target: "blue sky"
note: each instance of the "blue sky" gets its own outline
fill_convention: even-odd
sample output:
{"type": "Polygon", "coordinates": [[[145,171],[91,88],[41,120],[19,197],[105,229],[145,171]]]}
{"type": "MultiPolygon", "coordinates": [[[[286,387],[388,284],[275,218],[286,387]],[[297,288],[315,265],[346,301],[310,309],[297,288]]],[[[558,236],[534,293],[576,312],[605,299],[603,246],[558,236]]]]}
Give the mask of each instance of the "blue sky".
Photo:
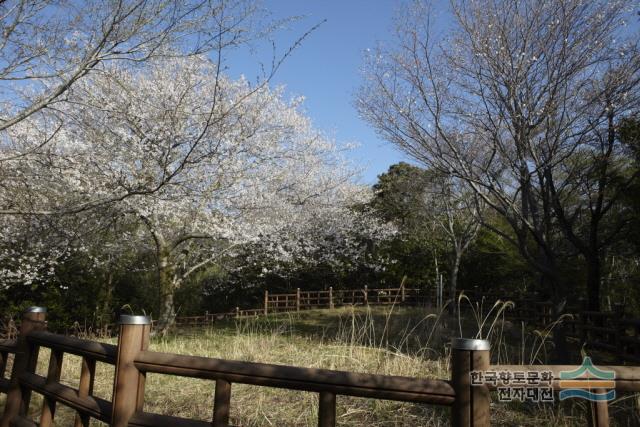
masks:
{"type": "MultiPolygon", "coordinates": [[[[272,83],[286,85],[288,95],[305,95],[305,111],[311,118],[316,128],[321,129],[339,143],[356,142],[361,146],[348,154],[352,162],[363,168],[362,183],[373,184],[378,174],[385,172],[390,165],[407,158],[390,144],[382,141],[368,125],[360,119],[353,105],[353,97],[361,80],[360,73],[364,49],[375,47],[376,41],[390,40],[393,15],[400,5],[399,0],[296,0],[265,0],[262,5],[270,12],[273,19],[297,16],[302,17],[273,35],[277,51],[283,54],[295,40],[316,24],[326,19],[325,23],[312,33],[282,66],[275,77],[272,83]]],[[[229,73],[235,77],[243,74],[252,81],[260,74],[260,61],[268,68],[271,62],[272,50],[271,42],[255,43],[255,52],[245,50],[231,54],[228,58],[229,73]]]]}

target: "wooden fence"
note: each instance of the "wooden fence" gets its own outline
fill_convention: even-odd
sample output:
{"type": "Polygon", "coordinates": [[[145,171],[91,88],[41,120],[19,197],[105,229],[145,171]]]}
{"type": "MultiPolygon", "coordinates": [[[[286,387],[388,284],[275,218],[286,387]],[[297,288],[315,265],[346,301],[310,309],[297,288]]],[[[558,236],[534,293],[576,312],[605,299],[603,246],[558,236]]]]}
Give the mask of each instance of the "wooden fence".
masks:
{"type": "MultiPolygon", "coordinates": [[[[563,370],[575,370],[577,366],[490,366],[489,342],[482,340],[453,339],[452,343],[450,380],[377,375],[246,362],[153,352],[149,350],[150,319],[144,316],[120,316],[118,344],[113,345],[53,334],[46,331],[46,308],[32,307],[24,313],[17,340],[0,342],[0,392],[7,394],[0,427],[31,426],[50,427],[53,423],[57,404],[63,404],[76,411],[75,427],[89,426],[91,417],[117,427],[133,426],[210,427],[229,426],[232,385],[236,383],[305,391],[318,393],[318,427],[336,426],[336,396],[340,395],[447,406],[451,408],[451,419],[454,426],[490,426],[490,389],[496,387],[489,384],[473,385],[474,372],[525,370],[542,373],[548,371],[556,375],[563,370]],[[147,372],[211,380],[215,382],[212,420],[202,421],[145,412],[143,408],[145,393],[145,377],[147,372]],[[92,396],[96,361],[115,365],[112,401],[92,396]],[[62,363],[65,353],[82,356],[82,363],[78,389],[60,383],[62,363]],[[44,400],[37,423],[27,415],[32,391],[44,395],[44,400]],[[40,347],[51,348],[51,354],[46,377],[35,373],[40,347]],[[14,354],[10,378],[4,378],[9,354],[14,354]]],[[[619,392],[640,392],[640,367],[607,366],[602,368],[616,372],[615,390],[619,392]]],[[[607,402],[599,402],[592,407],[594,426],[609,426],[607,402]]],[[[593,378],[586,376],[575,381],[573,388],[590,389],[593,378]]],[[[555,378],[550,385],[557,390],[560,386],[555,378]]]]}
{"type": "Polygon", "coordinates": [[[330,286],[328,290],[310,291],[302,291],[298,288],[295,293],[285,294],[271,294],[265,290],[263,309],[264,314],[276,312],[286,312],[322,308],[331,308],[348,305],[364,305],[417,304],[428,301],[427,294],[424,290],[401,287],[397,288],[380,288],[370,289],[365,285],[363,289],[335,290],[330,286]]]}
{"type": "MultiPolygon", "coordinates": [[[[271,293],[265,290],[262,308],[242,309],[238,307],[232,312],[220,313],[208,313],[200,316],[176,317],[176,325],[181,327],[204,326],[213,324],[217,320],[228,318],[244,318],[279,313],[353,305],[420,305],[433,304],[436,300],[435,289],[395,288],[369,288],[365,285],[362,289],[335,290],[330,286],[328,290],[310,291],[302,291],[298,288],[295,293],[271,293]]],[[[636,363],[640,363],[640,319],[628,318],[620,306],[613,312],[594,312],[581,309],[579,305],[566,309],[571,316],[562,321],[568,326],[568,335],[593,349],[597,349],[616,356],[620,360],[636,363]]],[[[476,288],[464,292],[473,303],[482,303],[484,312],[488,312],[492,305],[498,300],[514,302],[514,306],[505,311],[505,317],[512,321],[522,321],[529,325],[544,327],[554,322],[551,301],[540,301],[537,294],[524,294],[505,298],[509,291],[483,292],[476,288]]],[[[463,309],[467,303],[462,303],[463,309]]]]}
{"type": "MultiPolygon", "coordinates": [[[[564,311],[569,315],[561,321],[567,328],[567,335],[585,345],[590,349],[596,349],[615,356],[619,360],[635,363],[640,363],[640,319],[630,318],[621,305],[614,305],[613,310],[598,312],[584,309],[578,300],[576,304],[570,304],[564,311]]],[[[505,299],[506,291],[486,293],[481,292],[476,289],[466,293],[472,301],[485,301],[485,310],[498,300],[514,302],[514,307],[505,311],[505,317],[510,320],[517,321],[522,321],[529,325],[545,327],[551,325],[555,320],[552,315],[552,303],[548,301],[539,301],[540,297],[535,294],[525,294],[505,299]]]]}
{"type": "Polygon", "coordinates": [[[208,313],[198,316],[185,316],[175,317],[176,325],[182,327],[210,325],[217,320],[232,318],[244,318],[286,312],[293,312],[313,309],[330,308],[351,305],[413,305],[424,304],[431,300],[429,292],[423,289],[403,288],[369,288],[365,285],[363,289],[334,290],[331,286],[328,290],[308,291],[302,291],[298,288],[295,293],[271,293],[265,290],[262,308],[242,309],[238,306],[234,311],[219,313],[208,313]]]}

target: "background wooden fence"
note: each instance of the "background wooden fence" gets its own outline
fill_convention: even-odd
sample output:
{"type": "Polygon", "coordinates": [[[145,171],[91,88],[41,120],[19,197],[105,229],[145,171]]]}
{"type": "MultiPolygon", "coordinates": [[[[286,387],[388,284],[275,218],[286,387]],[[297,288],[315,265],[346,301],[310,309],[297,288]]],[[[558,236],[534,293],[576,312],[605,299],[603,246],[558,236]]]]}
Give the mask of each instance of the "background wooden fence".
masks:
{"type": "Polygon", "coordinates": [[[313,309],[330,308],[352,305],[415,305],[426,304],[431,301],[429,292],[423,289],[403,288],[370,288],[366,286],[362,289],[334,290],[331,286],[327,290],[309,291],[302,291],[298,288],[295,293],[272,293],[265,291],[262,307],[246,309],[236,307],[234,311],[218,313],[207,313],[197,316],[180,316],[175,319],[177,326],[205,326],[221,319],[254,317],[268,314],[300,311],[313,309]]]}
{"type": "MultiPolygon", "coordinates": [[[[116,427],[137,426],[201,427],[208,426],[221,427],[229,425],[232,385],[236,383],[298,390],[318,393],[318,426],[323,427],[336,426],[336,395],[342,395],[449,406],[453,426],[488,426],[490,422],[490,385],[472,385],[472,372],[524,370],[541,373],[551,371],[556,377],[561,370],[575,370],[578,366],[490,366],[489,342],[481,340],[453,339],[452,343],[450,380],[377,375],[246,362],[154,352],[149,350],[150,319],[143,316],[120,316],[118,344],[113,345],[53,334],[46,331],[46,309],[33,307],[23,315],[18,339],[0,342],[0,392],[7,394],[0,427],[31,426],[50,427],[53,423],[57,404],[64,404],[77,412],[74,426],[88,426],[92,417],[116,427]],[[145,395],[145,376],[149,372],[210,380],[215,382],[212,420],[202,421],[145,412],[143,408],[145,395]],[[115,365],[112,401],[92,396],[96,361],[115,365]],[[82,356],[79,386],[75,389],[59,382],[63,358],[66,353],[82,356]],[[45,396],[38,423],[29,418],[27,413],[32,391],[45,396]],[[36,368],[40,346],[50,348],[51,354],[46,376],[37,375],[36,368]],[[9,355],[13,355],[11,376],[4,378],[9,355]]],[[[600,368],[616,372],[615,390],[622,393],[640,391],[640,367],[608,366],[600,368]]],[[[591,405],[593,425],[600,427],[609,425],[607,401],[591,405]]],[[[590,389],[593,378],[584,375],[573,388],[590,389]]],[[[554,379],[550,385],[557,390],[560,384],[554,379]]]]}
{"type": "MultiPolygon", "coordinates": [[[[611,311],[598,312],[586,310],[582,307],[581,301],[576,301],[565,309],[567,316],[561,320],[566,327],[567,335],[585,345],[590,349],[600,350],[616,357],[617,360],[635,363],[640,363],[640,319],[632,318],[626,313],[623,306],[614,304],[611,311]]],[[[483,293],[477,290],[467,292],[471,301],[485,301],[485,308],[498,300],[513,302],[513,307],[505,311],[505,318],[514,321],[522,321],[531,326],[548,327],[557,320],[552,316],[552,303],[548,301],[539,301],[540,297],[535,294],[524,294],[505,299],[504,295],[508,295],[507,291],[488,293],[483,293]]]]}
{"type": "MultiPolygon", "coordinates": [[[[265,290],[262,308],[242,309],[238,307],[232,312],[220,313],[208,313],[200,316],[176,317],[176,325],[180,327],[190,327],[211,325],[217,320],[228,318],[246,318],[278,313],[354,305],[434,305],[437,300],[435,289],[397,288],[370,288],[366,286],[360,289],[334,290],[331,286],[327,290],[305,291],[297,289],[295,293],[271,293],[265,290]]],[[[615,356],[617,360],[640,363],[640,319],[629,318],[621,306],[614,306],[614,310],[606,312],[595,312],[584,310],[578,305],[569,306],[567,313],[571,314],[563,320],[569,336],[590,348],[599,350],[615,356]]],[[[497,300],[513,302],[513,307],[505,311],[505,317],[511,321],[522,322],[529,326],[546,327],[554,322],[551,302],[541,301],[537,294],[522,294],[506,298],[508,291],[483,292],[477,288],[463,292],[473,304],[482,304],[485,314],[497,300]]],[[[468,303],[462,302],[462,309],[468,307],[468,303]]]]}

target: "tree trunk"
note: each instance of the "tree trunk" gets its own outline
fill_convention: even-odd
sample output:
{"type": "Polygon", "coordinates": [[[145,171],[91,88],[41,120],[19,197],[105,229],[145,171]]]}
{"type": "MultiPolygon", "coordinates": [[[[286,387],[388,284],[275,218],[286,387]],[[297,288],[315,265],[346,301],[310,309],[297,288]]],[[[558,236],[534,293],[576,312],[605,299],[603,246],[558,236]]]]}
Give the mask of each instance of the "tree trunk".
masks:
{"type": "Polygon", "coordinates": [[[600,300],[601,272],[601,262],[598,256],[586,257],[587,267],[587,296],[588,310],[593,311],[600,311],[600,300]]]}
{"type": "Polygon", "coordinates": [[[567,298],[564,287],[559,284],[557,276],[553,275],[544,275],[545,284],[551,288],[552,302],[552,321],[558,321],[553,327],[552,332],[552,337],[554,348],[551,357],[551,363],[556,364],[570,364],[569,350],[567,342],[567,328],[564,320],[559,321],[557,320],[566,313],[567,298]]]}
{"type": "Polygon", "coordinates": [[[453,260],[451,272],[449,280],[449,293],[451,302],[449,306],[449,311],[452,315],[456,315],[458,311],[457,290],[457,281],[462,255],[462,251],[455,250],[453,256],[453,260]]]}
{"type": "Polygon", "coordinates": [[[159,276],[160,298],[160,313],[157,326],[154,331],[155,335],[165,336],[174,324],[176,315],[175,313],[174,298],[175,287],[174,284],[174,267],[171,261],[168,250],[162,249],[159,256],[159,276]]]}
{"type": "Polygon", "coordinates": [[[174,296],[173,291],[165,291],[164,288],[161,292],[161,308],[160,315],[157,326],[155,329],[155,335],[166,336],[171,328],[175,324],[174,296]]]}
{"type": "Polygon", "coordinates": [[[113,274],[111,270],[109,270],[106,275],[104,288],[97,319],[98,327],[101,328],[107,329],[107,325],[110,323],[112,316],[113,287],[113,274]]]}

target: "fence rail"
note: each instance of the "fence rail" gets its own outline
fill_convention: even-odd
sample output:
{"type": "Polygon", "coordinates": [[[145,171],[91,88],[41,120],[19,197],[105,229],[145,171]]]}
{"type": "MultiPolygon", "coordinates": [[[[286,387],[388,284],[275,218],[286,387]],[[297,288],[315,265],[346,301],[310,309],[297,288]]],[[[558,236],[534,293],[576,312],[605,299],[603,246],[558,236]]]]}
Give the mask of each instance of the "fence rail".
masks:
{"type": "MultiPolygon", "coordinates": [[[[530,366],[490,365],[489,342],[481,340],[452,339],[450,380],[429,379],[369,374],[238,361],[155,352],[149,350],[150,319],[143,316],[121,316],[117,346],[53,334],[46,331],[45,309],[35,307],[24,314],[17,340],[0,342],[1,367],[0,392],[8,394],[0,427],[19,426],[50,427],[53,423],[57,403],[76,410],[75,427],[88,427],[92,417],[116,427],[141,426],[202,427],[206,426],[223,427],[229,426],[232,384],[239,384],[307,391],[318,394],[318,427],[333,427],[336,423],[336,395],[342,395],[430,404],[451,407],[452,425],[457,426],[490,426],[490,388],[488,384],[476,385],[472,384],[472,373],[479,371],[500,370],[551,372],[557,375],[564,370],[575,370],[579,366],[530,366]],[[155,373],[215,381],[213,415],[210,421],[194,420],[143,411],[146,373],[155,373]],[[115,365],[112,401],[92,396],[96,361],[115,365]],[[81,356],[82,365],[78,389],[60,383],[63,357],[66,353],[81,356]],[[32,391],[44,395],[44,400],[38,423],[27,416],[32,391]],[[40,347],[51,348],[51,354],[46,377],[36,374],[36,364],[40,347]],[[12,373],[8,379],[4,377],[9,354],[14,354],[12,373]]],[[[640,392],[640,367],[607,366],[600,368],[613,371],[617,374],[615,388],[621,392],[640,392]]],[[[592,408],[595,427],[609,426],[607,402],[599,402],[592,408]]],[[[588,389],[592,386],[588,377],[581,379],[575,387],[588,389]]]]}

